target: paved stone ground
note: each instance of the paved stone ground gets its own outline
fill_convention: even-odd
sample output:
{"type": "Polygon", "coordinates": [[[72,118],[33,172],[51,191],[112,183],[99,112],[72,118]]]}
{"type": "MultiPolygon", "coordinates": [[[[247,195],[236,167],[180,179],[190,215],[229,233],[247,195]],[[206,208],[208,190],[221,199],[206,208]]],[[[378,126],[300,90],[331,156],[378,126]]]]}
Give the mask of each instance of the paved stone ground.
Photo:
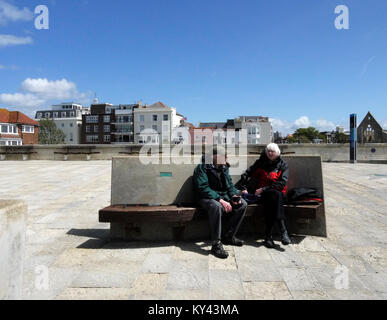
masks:
{"type": "Polygon", "coordinates": [[[281,250],[269,250],[261,245],[261,240],[247,239],[247,245],[241,248],[226,247],[230,254],[228,260],[219,260],[208,254],[209,242],[189,243],[131,243],[109,242],[109,224],[98,224],[98,210],[110,204],[111,161],[83,162],[67,162],[32,161],[28,162],[0,162],[0,198],[22,199],[28,202],[29,211],[23,292],[25,299],[387,299],[387,293],[387,165],[354,164],[323,164],[327,213],[328,238],[304,237],[293,237],[294,244],[281,250]],[[348,268],[349,288],[345,289],[335,289],[335,280],[340,286],[340,276],[346,273],[336,267],[342,265],[348,268]]]}

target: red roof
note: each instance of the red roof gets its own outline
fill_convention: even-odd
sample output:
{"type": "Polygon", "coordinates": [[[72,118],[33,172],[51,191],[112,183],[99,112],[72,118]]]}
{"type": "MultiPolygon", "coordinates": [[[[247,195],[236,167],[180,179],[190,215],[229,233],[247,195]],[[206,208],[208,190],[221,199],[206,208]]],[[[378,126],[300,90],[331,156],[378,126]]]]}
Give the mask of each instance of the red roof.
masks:
{"type": "Polygon", "coordinates": [[[38,122],[33,120],[21,112],[17,111],[9,111],[6,109],[0,109],[0,122],[5,123],[10,123],[30,125],[39,126],[38,122]]]}

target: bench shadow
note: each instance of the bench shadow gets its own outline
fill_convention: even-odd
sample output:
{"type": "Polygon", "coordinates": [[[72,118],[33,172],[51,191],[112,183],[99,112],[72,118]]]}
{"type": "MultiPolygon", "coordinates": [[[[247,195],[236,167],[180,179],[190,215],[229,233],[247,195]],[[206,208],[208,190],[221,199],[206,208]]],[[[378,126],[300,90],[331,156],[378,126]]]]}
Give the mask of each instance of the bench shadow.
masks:
{"type": "Polygon", "coordinates": [[[117,249],[150,248],[160,248],[174,246],[178,247],[183,251],[188,251],[203,255],[209,255],[211,250],[203,249],[209,246],[209,243],[204,242],[186,241],[157,241],[153,242],[139,241],[134,241],[114,240],[110,239],[110,229],[70,229],[66,234],[80,237],[91,238],[76,247],[79,249],[117,249]]]}
{"type": "MultiPolygon", "coordinates": [[[[66,234],[80,237],[91,238],[78,246],[79,249],[108,249],[112,250],[142,248],[161,248],[173,246],[180,248],[180,250],[194,253],[206,256],[210,255],[211,243],[210,241],[197,240],[163,241],[148,242],[144,241],[134,241],[114,240],[110,239],[110,229],[70,229],[66,234]]],[[[239,237],[245,241],[245,246],[250,246],[258,248],[264,245],[264,235],[256,237],[239,237]]],[[[279,245],[280,239],[278,235],[273,235],[273,238],[276,243],[273,249],[283,253],[286,250],[284,246],[279,245]]],[[[305,236],[291,235],[292,244],[300,244],[305,238],[305,236]]]]}
{"type": "Polygon", "coordinates": [[[82,249],[96,249],[100,248],[109,241],[110,234],[110,230],[108,229],[73,229],[75,228],[68,230],[67,234],[80,237],[91,238],[86,241],[77,247],[77,248],[82,249]]]}

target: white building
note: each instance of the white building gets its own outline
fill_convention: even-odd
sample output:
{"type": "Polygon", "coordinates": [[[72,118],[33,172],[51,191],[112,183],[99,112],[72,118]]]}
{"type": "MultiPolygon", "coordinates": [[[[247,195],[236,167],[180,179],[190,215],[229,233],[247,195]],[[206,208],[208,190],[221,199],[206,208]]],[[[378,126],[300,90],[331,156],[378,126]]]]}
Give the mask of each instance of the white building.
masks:
{"type": "Polygon", "coordinates": [[[336,132],[339,133],[344,133],[345,129],[344,126],[336,126],[336,132]]]}
{"type": "Polygon", "coordinates": [[[138,108],[133,111],[134,119],[134,143],[139,144],[151,143],[158,144],[168,144],[172,142],[172,129],[179,127],[184,118],[183,116],[178,114],[175,109],[167,106],[161,102],[158,102],[150,106],[145,105],[138,108]]]}
{"type": "Polygon", "coordinates": [[[241,116],[234,120],[235,125],[235,129],[245,129],[247,132],[247,144],[260,144],[267,145],[273,141],[273,136],[272,127],[269,118],[265,117],[257,116],[241,116]]]}
{"type": "Polygon", "coordinates": [[[52,105],[52,110],[42,111],[38,111],[35,118],[39,121],[42,119],[53,120],[59,130],[60,129],[65,135],[65,144],[81,144],[81,137],[82,115],[86,114],[90,114],[89,108],[84,108],[82,105],[70,102],[72,103],[64,103],[57,105],[52,105]]]}

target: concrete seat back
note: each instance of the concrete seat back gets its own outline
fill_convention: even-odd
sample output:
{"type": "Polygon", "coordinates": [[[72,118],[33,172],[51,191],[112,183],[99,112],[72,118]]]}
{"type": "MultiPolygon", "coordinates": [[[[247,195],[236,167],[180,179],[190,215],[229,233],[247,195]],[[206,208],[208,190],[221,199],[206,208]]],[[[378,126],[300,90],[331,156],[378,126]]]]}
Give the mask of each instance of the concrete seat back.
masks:
{"type": "MultiPolygon", "coordinates": [[[[195,203],[195,198],[193,190],[193,181],[192,177],[194,170],[197,165],[201,161],[201,157],[187,158],[186,164],[175,164],[174,158],[170,159],[170,164],[150,164],[144,165],[138,156],[131,156],[127,157],[119,157],[113,158],[112,171],[112,190],[111,199],[112,205],[118,205],[122,204],[131,205],[141,204],[156,205],[185,204],[195,203]]],[[[298,187],[311,187],[320,189],[323,193],[323,184],[321,158],[318,156],[290,156],[282,158],[288,162],[290,171],[288,186],[289,190],[298,187]]],[[[247,164],[241,172],[254,163],[259,156],[247,156],[247,164]]],[[[240,174],[231,176],[235,184],[240,178],[240,174]]]]}

